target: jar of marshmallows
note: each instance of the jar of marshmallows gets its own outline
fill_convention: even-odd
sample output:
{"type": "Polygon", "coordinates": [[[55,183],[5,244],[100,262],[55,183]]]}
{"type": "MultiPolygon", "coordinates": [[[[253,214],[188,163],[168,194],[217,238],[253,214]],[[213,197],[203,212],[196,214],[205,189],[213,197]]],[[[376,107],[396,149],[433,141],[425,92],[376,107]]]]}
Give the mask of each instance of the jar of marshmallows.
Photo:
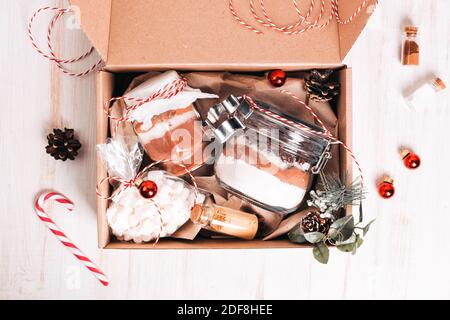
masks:
{"type": "Polygon", "coordinates": [[[206,122],[212,130],[216,138],[223,144],[223,148],[215,164],[215,171],[216,177],[221,186],[229,192],[263,209],[284,214],[292,213],[299,208],[307,192],[311,186],[313,174],[318,173],[326,160],[331,157],[329,150],[330,143],[324,136],[314,132],[323,132],[322,128],[301,121],[283,113],[278,109],[261,102],[255,101],[260,110],[252,108],[247,101],[239,101],[235,96],[231,96],[226,100],[213,106],[209,111],[206,122]],[[313,130],[306,131],[278,119],[272,115],[277,115],[313,130]],[[263,110],[270,111],[271,115],[263,110]]]}

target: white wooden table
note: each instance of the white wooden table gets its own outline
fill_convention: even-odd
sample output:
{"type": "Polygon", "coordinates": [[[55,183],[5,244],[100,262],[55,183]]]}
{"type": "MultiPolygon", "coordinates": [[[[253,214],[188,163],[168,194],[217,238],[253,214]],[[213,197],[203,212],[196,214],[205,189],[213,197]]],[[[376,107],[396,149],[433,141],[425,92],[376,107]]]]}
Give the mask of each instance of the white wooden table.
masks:
{"type": "MultiPolygon", "coordinates": [[[[0,120],[0,298],[52,298],[97,299],[120,298],[159,299],[244,298],[248,299],[373,298],[450,298],[450,239],[448,233],[450,222],[450,199],[448,192],[450,157],[448,130],[450,119],[449,93],[442,96],[437,104],[420,113],[411,113],[403,104],[401,93],[404,89],[434,72],[450,81],[450,19],[450,0],[381,0],[381,5],[353,49],[346,62],[354,68],[354,148],[363,165],[370,190],[365,206],[366,218],[376,217],[377,221],[357,255],[353,257],[333,250],[327,267],[316,263],[308,250],[177,251],[102,251],[97,248],[95,201],[95,90],[93,77],[74,79],[64,76],[34,52],[26,36],[26,20],[36,8],[49,4],[63,5],[64,1],[16,0],[0,0],[0,33],[2,41],[0,60],[1,115],[0,120]],[[55,219],[91,258],[100,264],[111,280],[111,287],[104,288],[68,254],[33,213],[33,200],[38,192],[47,189],[58,189],[72,198],[77,206],[75,213],[57,215],[55,219]],[[76,128],[84,146],[78,161],[68,163],[56,162],[45,154],[46,135],[52,128],[62,126],[76,128]],[[399,49],[402,35],[401,28],[408,17],[421,27],[422,66],[412,72],[400,66],[399,49]],[[422,157],[423,165],[417,172],[406,171],[398,157],[397,148],[404,144],[412,146],[422,157]],[[375,182],[383,173],[390,173],[396,181],[397,193],[394,199],[383,201],[376,195],[375,182]]],[[[79,31],[68,31],[60,27],[55,41],[59,49],[70,57],[89,45],[79,31]]]]}

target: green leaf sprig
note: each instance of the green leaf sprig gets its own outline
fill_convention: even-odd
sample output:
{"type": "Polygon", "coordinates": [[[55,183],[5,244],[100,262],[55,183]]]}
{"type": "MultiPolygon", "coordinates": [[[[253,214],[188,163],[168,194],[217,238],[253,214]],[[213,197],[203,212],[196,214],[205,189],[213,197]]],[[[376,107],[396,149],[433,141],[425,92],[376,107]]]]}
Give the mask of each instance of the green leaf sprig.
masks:
{"type": "Polygon", "coordinates": [[[287,234],[291,242],[301,244],[309,243],[313,245],[313,254],[316,260],[321,263],[324,264],[328,263],[329,257],[329,249],[328,245],[336,246],[339,251],[356,254],[357,250],[364,242],[363,238],[367,233],[375,220],[370,221],[370,222],[362,228],[360,221],[355,225],[353,216],[346,216],[335,221],[331,226],[327,234],[316,232],[304,233],[300,222],[287,234]]]}
{"type": "Polygon", "coordinates": [[[310,192],[311,199],[306,203],[311,207],[317,208],[320,213],[320,217],[329,219],[333,222],[326,234],[319,232],[309,232],[305,233],[302,227],[302,222],[296,225],[288,234],[289,238],[291,242],[301,244],[310,243],[313,247],[313,254],[316,260],[325,265],[329,259],[329,249],[328,245],[336,246],[339,251],[355,254],[364,241],[364,238],[375,220],[371,221],[363,227],[363,217],[362,200],[364,199],[365,191],[362,187],[361,178],[355,179],[350,186],[345,186],[338,177],[333,175],[329,178],[322,176],[322,184],[325,190],[313,191],[310,192]],[[339,213],[349,205],[359,205],[359,214],[358,221],[355,225],[355,219],[353,215],[339,218],[339,213]]]}

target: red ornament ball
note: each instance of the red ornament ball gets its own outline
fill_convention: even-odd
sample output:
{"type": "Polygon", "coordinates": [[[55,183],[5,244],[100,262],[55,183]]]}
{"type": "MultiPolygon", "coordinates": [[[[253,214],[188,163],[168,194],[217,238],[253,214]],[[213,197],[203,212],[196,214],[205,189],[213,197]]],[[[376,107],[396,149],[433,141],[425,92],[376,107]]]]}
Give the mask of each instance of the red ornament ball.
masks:
{"type": "Polygon", "coordinates": [[[282,87],[286,82],[286,74],[283,70],[277,69],[275,70],[273,70],[268,73],[268,79],[271,84],[275,87],[282,87]]]}
{"type": "Polygon", "coordinates": [[[421,162],[420,157],[416,154],[415,153],[410,151],[406,149],[401,152],[403,162],[406,168],[411,169],[416,169],[420,166],[421,162]]]}
{"type": "Polygon", "coordinates": [[[148,180],[150,181],[145,181],[141,183],[139,187],[139,191],[143,198],[150,199],[156,196],[158,189],[157,185],[155,182],[148,180]]]}
{"type": "Polygon", "coordinates": [[[388,199],[394,196],[395,192],[394,184],[394,180],[392,178],[386,177],[385,177],[382,182],[378,185],[378,192],[381,197],[385,199],[388,199]]]}

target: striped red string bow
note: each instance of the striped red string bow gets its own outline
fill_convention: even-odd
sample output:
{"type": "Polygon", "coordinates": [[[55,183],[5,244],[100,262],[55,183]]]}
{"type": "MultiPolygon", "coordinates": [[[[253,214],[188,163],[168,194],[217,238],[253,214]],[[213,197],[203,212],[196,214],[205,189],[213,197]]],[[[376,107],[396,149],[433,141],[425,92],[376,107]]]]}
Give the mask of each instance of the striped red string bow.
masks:
{"type": "Polygon", "coordinates": [[[100,59],[95,63],[83,71],[79,72],[74,72],[67,69],[67,65],[69,65],[83,60],[89,57],[94,51],[94,47],[92,47],[80,56],[70,59],[65,59],[58,57],[54,51],[52,40],[54,27],[60,18],[64,15],[73,12],[73,10],[69,8],[48,7],[39,8],[31,17],[28,23],[28,36],[34,49],[42,56],[53,63],[65,74],[74,77],[81,77],[99,69],[104,65],[103,61],[100,59]],[[47,52],[44,51],[38,44],[34,36],[33,27],[36,19],[40,14],[46,12],[54,12],[54,15],[48,27],[46,41],[47,39],[47,52]]]}

